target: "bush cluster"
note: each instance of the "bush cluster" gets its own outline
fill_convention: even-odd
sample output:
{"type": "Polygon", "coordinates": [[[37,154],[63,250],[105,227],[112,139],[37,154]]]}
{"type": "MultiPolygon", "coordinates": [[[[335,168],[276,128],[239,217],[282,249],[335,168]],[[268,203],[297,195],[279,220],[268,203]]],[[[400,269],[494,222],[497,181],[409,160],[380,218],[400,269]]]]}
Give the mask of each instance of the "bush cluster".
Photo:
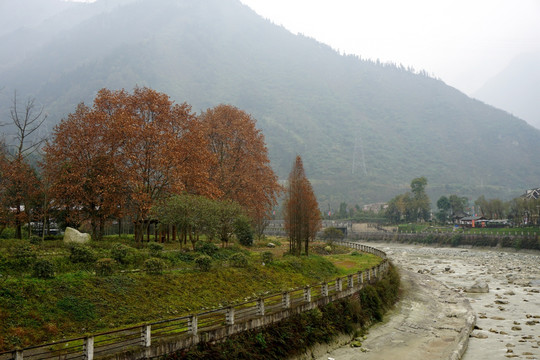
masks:
{"type": "Polygon", "coordinates": [[[162,274],[165,267],[165,264],[163,260],[158,258],[148,258],[144,263],[144,268],[146,273],[152,275],[160,275],[162,274]]]}
{"type": "Polygon", "coordinates": [[[210,256],[206,255],[201,255],[197,257],[196,257],[194,261],[198,268],[202,271],[209,271],[211,267],[212,259],[210,256]]]}
{"type": "Polygon", "coordinates": [[[116,262],[114,259],[108,258],[103,258],[96,261],[95,268],[96,275],[101,276],[109,276],[113,274],[115,268],[116,262]]]}
{"type": "Polygon", "coordinates": [[[248,266],[248,260],[247,256],[242,253],[235,253],[230,256],[229,260],[231,265],[235,267],[244,268],[248,266]]]}
{"type": "Polygon", "coordinates": [[[88,264],[93,263],[97,260],[97,256],[93,250],[89,247],[83,244],[74,243],[69,245],[70,254],[69,257],[70,261],[74,263],[81,263],[88,264]]]}
{"type": "Polygon", "coordinates": [[[54,278],[54,266],[52,262],[46,259],[39,259],[34,263],[33,268],[33,273],[32,275],[37,278],[44,279],[49,279],[54,278]]]}

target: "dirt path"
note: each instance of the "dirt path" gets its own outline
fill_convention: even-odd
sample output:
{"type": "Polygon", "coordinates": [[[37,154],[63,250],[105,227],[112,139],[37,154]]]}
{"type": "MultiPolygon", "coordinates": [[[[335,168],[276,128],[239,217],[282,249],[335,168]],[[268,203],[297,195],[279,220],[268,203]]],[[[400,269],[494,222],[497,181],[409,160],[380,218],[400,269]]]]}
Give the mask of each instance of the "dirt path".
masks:
{"type": "Polygon", "coordinates": [[[371,328],[367,338],[363,341],[361,347],[343,347],[318,358],[318,360],[387,359],[412,360],[459,359],[466,347],[470,330],[473,325],[475,317],[467,300],[441,283],[428,276],[404,270],[401,270],[402,279],[403,297],[396,307],[391,313],[386,315],[386,321],[371,328]]]}

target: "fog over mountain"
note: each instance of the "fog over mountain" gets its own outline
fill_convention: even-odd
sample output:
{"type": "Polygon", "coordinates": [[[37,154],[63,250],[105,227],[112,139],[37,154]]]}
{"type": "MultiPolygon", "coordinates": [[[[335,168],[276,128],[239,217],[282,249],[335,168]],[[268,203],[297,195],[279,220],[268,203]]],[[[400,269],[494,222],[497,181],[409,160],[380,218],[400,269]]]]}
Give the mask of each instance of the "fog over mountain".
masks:
{"type": "Polygon", "coordinates": [[[44,105],[48,115],[48,129],[72,111],[79,102],[91,103],[100,88],[132,90],[136,86],[148,86],[168,94],[177,102],[187,102],[198,112],[221,103],[232,104],[252,114],[265,135],[274,169],[282,179],[286,178],[295,156],[300,153],[322,207],[345,201],[352,205],[386,200],[408,189],[411,179],[420,176],[427,176],[430,194],[434,200],[443,194],[456,194],[474,199],[479,196],[509,198],[521,194],[525,189],[539,186],[540,172],[536,154],[540,153],[540,132],[518,118],[471,98],[440,81],[399,66],[378,63],[340,54],[327,46],[307,37],[296,35],[262,18],[237,0],[150,0],[98,1],[94,3],[65,3],[59,0],[1,0],[0,6],[1,21],[8,18],[4,10],[28,9],[26,16],[19,17],[21,24],[0,22],[0,118],[7,119],[14,89],[22,97],[31,96],[44,105]]]}
{"type": "Polygon", "coordinates": [[[525,120],[540,130],[540,52],[534,53],[523,54],[514,59],[503,71],[493,78],[489,80],[486,84],[473,94],[474,97],[487,103],[507,111],[525,120]]]}

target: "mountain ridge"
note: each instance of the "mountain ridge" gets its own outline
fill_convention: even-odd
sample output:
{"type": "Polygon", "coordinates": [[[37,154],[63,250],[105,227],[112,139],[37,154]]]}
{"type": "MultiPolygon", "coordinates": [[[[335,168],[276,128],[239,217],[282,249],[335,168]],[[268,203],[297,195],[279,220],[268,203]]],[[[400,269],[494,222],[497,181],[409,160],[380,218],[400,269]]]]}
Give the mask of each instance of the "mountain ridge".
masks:
{"type": "MultiPolygon", "coordinates": [[[[469,97],[439,80],[393,65],[364,60],[356,56],[342,55],[328,46],[275,25],[236,0],[205,0],[200,2],[161,0],[157,1],[130,1],[107,11],[101,11],[72,27],[68,33],[60,32],[25,60],[0,72],[6,88],[32,95],[45,104],[54,121],[66,116],[81,100],[90,105],[95,94],[102,87],[131,89],[136,86],[148,86],[168,94],[177,102],[187,102],[198,112],[221,103],[230,103],[252,114],[265,135],[273,167],[282,179],[286,178],[295,156],[300,153],[321,203],[336,206],[338,202],[363,203],[389,200],[392,196],[407,189],[412,177],[427,176],[430,197],[453,193],[473,199],[482,194],[508,199],[521,194],[525,189],[537,186],[540,169],[535,169],[534,153],[540,151],[540,132],[521,120],[469,97]]],[[[0,103],[5,109],[12,92],[4,90],[0,95],[0,103]]]]}

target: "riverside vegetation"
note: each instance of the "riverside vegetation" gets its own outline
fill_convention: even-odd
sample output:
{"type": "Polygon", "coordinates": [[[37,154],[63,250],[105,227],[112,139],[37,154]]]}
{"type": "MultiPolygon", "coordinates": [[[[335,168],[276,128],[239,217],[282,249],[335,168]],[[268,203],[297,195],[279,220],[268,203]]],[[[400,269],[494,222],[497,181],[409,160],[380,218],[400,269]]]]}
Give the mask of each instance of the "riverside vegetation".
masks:
{"type": "Polygon", "coordinates": [[[384,313],[398,300],[400,279],[398,273],[392,265],[384,278],[373,285],[366,285],[359,293],[357,298],[347,298],[329,304],[323,307],[299,314],[264,328],[245,332],[234,336],[221,343],[203,343],[192,349],[175,353],[165,357],[170,360],[181,359],[251,359],[283,359],[304,354],[311,347],[317,344],[329,342],[339,334],[347,334],[357,337],[363,334],[371,324],[382,320],[384,313]]]}
{"type": "MultiPolygon", "coordinates": [[[[77,336],[224,306],[256,297],[353,273],[376,265],[382,260],[374,255],[353,252],[346,248],[318,243],[312,244],[311,256],[289,256],[284,252],[289,245],[281,239],[269,239],[278,245],[274,248],[267,248],[268,241],[258,241],[250,249],[237,244],[222,249],[212,242],[200,241],[192,249],[180,248],[178,243],[137,243],[128,238],[107,237],[103,240],[91,242],[87,245],[67,245],[59,240],[0,240],[0,351],[77,336]]],[[[374,305],[359,309],[360,313],[345,316],[379,319],[385,290],[367,287],[367,295],[377,292],[374,305]]],[[[326,310],[322,309],[320,314],[302,315],[300,319],[319,317],[321,324],[336,316],[332,307],[353,306],[339,303],[326,310]]],[[[324,331],[329,335],[342,330],[341,326],[334,325],[324,331]]],[[[324,340],[322,335],[316,339],[324,340]]]]}

